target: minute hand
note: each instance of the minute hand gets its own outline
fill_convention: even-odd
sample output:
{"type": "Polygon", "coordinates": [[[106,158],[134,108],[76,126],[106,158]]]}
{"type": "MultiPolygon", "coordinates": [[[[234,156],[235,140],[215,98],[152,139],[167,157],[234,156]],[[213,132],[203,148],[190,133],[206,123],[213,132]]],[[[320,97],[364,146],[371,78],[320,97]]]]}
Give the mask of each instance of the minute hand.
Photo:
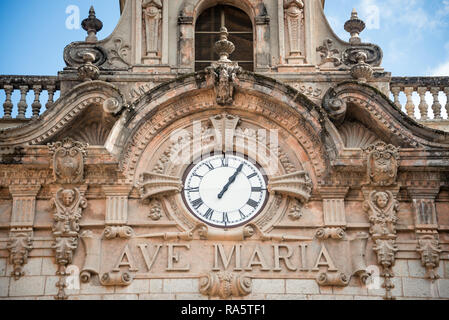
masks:
{"type": "Polygon", "coordinates": [[[223,190],[219,193],[218,198],[221,199],[223,199],[222,198],[227,190],[228,190],[231,184],[234,183],[238,175],[243,169],[243,162],[237,169],[237,170],[234,174],[234,175],[230,177],[228,183],[224,186],[223,190]]]}

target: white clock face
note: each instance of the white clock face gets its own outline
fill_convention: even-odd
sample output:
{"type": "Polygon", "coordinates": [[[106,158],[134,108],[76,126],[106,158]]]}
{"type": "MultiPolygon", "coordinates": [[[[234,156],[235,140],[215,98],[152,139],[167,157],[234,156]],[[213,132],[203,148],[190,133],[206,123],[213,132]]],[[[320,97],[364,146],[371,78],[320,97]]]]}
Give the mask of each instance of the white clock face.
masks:
{"type": "Polygon", "coordinates": [[[267,187],[266,182],[262,173],[256,165],[242,157],[233,155],[226,155],[222,154],[204,159],[189,170],[184,181],[184,199],[189,209],[197,218],[210,225],[228,228],[237,227],[250,221],[262,211],[267,198],[267,187]]]}

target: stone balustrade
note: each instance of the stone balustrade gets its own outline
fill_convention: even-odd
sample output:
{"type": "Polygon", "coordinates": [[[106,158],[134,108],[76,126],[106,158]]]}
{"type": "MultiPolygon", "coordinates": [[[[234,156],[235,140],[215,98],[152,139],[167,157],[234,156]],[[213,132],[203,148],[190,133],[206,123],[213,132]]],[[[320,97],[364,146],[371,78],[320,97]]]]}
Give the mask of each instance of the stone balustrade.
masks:
{"type": "Polygon", "coordinates": [[[55,100],[55,95],[60,89],[60,83],[57,77],[51,76],[0,76],[0,90],[3,91],[4,101],[2,105],[3,109],[3,113],[0,110],[0,115],[3,114],[2,121],[3,120],[9,119],[20,120],[33,119],[38,117],[46,109],[50,109],[53,107],[55,100]],[[32,91],[34,95],[34,99],[31,104],[27,100],[27,96],[32,91]],[[16,90],[18,94],[15,99],[13,96],[16,90]],[[44,95],[49,97],[46,99],[43,97],[44,95]]]}
{"type": "Polygon", "coordinates": [[[401,109],[407,113],[407,115],[414,119],[425,122],[430,121],[438,122],[447,121],[447,117],[449,109],[449,77],[393,77],[390,84],[390,88],[393,98],[394,103],[401,109]]]}

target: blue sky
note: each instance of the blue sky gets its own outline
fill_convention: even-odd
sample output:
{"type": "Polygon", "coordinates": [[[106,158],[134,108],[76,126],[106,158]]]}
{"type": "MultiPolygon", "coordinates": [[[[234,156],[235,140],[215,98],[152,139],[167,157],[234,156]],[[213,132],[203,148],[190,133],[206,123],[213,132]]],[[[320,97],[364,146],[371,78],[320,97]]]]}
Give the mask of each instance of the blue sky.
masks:
{"type": "MultiPolygon", "coordinates": [[[[384,52],[384,68],[395,76],[449,75],[449,0],[327,0],[325,11],[329,21],[335,32],[344,40],[348,40],[349,36],[343,29],[344,22],[349,18],[352,8],[357,8],[361,17],[367,22],[368,28],[362,34],[362,40],[380,45],[384,52]]],[[[66,11],[69,6],[74,5],[79,6],[81,19],[87,17],[90,5],[94,5],[99,18],[104,22],[104,28],[98,35],[101,40],[111,33],[119,19],[119,0],[21,0],[7,1],[3,0],[0,4],[0,30],[9,30],[2,33],[3,43],[0,53],[0,74],[49,75],[56,75],[64,66],[62,55],[64,47],[72,41],[82,41],[85,37],[85,32],[82,28],[69,30],[66,26],[66,21],[69,16],[66,11]]]]}

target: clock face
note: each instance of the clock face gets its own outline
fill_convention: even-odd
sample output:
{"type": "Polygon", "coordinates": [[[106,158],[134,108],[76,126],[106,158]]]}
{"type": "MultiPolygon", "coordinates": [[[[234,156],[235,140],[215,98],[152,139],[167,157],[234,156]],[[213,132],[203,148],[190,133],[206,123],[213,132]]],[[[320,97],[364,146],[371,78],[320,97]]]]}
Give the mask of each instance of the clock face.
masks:
{"type": "Polygon", "coordinates": [[[202,160],[188,170],[184,182],[184,187],[183,196],[189,210],[198,218],[207,224],[218,227],[230,228],[239,226],[248,222],[257,216],[264,208],[267,198],[267,185],[264,176],[257,166],[251,161],[239,156],[223,154],[207,158],[202,160]]]}

